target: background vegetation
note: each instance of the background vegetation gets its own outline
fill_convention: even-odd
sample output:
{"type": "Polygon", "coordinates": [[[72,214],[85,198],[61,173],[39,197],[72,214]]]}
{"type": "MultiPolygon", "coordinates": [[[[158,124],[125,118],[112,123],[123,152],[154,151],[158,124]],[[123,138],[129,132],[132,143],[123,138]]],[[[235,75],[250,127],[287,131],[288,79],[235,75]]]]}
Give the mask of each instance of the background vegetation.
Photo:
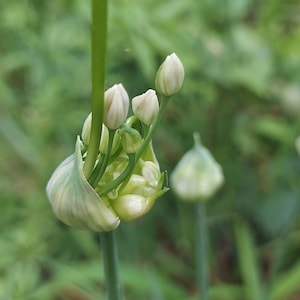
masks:
{"type": "MultiPolygon", "coordinates": [[[[208,204],[210,240],[210,262],[211,300],[255,299],[270,300],[300,299],[300,203],[299,198],[300,158],[293,143],[300,132],[300,6],[299,1],[259,0],[184,0],[111,0],[108,7],[110,13],[107,70],[107,86],[121,81],[132,97],[153,86],[156,69],[167,54],[175,51],[185,64],[186,78],[183,90],[172,99],[161,127],[155,138],[155,147],[163,168],[170,173],[179,159],[192,145],[192,132],[199,131],[203,141],[223,167],[226,183],[220,191],[208,204]]],[[[0,192],[0,300],[29,299],[104,299],[102,261],[97,234],[70,229],[55,219],[45,195],[45,185],[50,175],[59,162],[72,152],[76,135],[81,132],[81,126],[90,109],[90,1],[70,0],[0,0],[0,192]]],[[[121,266],[121,275],[127,299],[169,300],[197,299],[198,292],[196,284],[194,265],[194,206],[182,203],[170,192],[159,199],[150,214],[134,222],[122,224],[117,233],[121,266]]]]}

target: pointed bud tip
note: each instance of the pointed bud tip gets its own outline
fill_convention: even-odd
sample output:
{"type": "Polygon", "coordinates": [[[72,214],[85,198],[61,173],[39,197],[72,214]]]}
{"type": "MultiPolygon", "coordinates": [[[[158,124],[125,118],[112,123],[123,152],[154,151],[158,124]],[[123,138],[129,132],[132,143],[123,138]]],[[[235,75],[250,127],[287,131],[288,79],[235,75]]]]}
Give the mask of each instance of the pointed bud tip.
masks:
{"type": "Polygon", "coordinates": [[[113,130],[119,128],[126,119],[128,113],[129,107],[129,98],[127,93],[125,89],[122,84],[115,84],[105,92],[104,101],[104,113],[103,118],[104,123],[108,128],[113,130]]]}
{"type": "Polygon", "coordinates": [[[155,84],[157,90],[161,93],[167,96],[171,96],[178,92],[181,88],[183,84],[184,78],[184,69],[183,65],[181,61],[175,53],[171,53],[173,54],[168,55],[165,60],[159,68],[156,75],[155,84]]]}
{"type": "Polygon", "coordinates": [[[150,126],[155,120],[158,114],[159,108],[159,104],[157,96],[155,90],[149,89],[144,93],[133,98],[132,101],[132,109],[135,116],[142,122],[148,126],[150,126]]]}

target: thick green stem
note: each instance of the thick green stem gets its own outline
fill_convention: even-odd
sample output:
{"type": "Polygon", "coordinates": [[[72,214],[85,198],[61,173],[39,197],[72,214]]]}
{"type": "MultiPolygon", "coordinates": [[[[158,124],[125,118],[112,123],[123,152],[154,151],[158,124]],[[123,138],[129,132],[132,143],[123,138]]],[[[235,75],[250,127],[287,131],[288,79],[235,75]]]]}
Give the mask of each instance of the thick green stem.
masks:
{"type": "Polygon", "coordinates": [[[114,130],[109,130],[109,137],[107,151],[103,159],[100,164],[98,162],[98,164],[91,176],[89,180],[90,184],[94,187],[96,187],[104,173],[108,164],[109,159],[111,155],[112,145],[113,145],[113,141],[115,134],[116,131],[114,130]]]}
{"type": "Polygon", "coordinates": [[[98,154],[101,135],[103,117],[104,97],[105,69],[106,46],[107,30],[107,0],[92,0],[92,15],[91,38],[91,65],[92,97],[92,122],[91,127],[90,140],[87,152],[87,156],[83,168],[84,175],[88,180],[92,173],[98,154]]]}
{"type": "Polygon", "coordinates": [[[106,278],[106,284],[108,297],[106,298],[109,300],[121,300],[122,296],[121,289],[118,272],[118,262],[117,247],[114,234],[114,230],[110,232],[105,232],[101,233],[101,243],[103,254],[104,267],[106,278]]]}
{"type": "Polygon", "coordinates": [[[196,223],[197,221],[196,228],[196,262],[197,276],[198,286],[200,290],[200,300],[209,300],[208,293],[208,285],[209,287],[208,278],[209,274],[208,269],[208,236],[207,232],[206,211],[206,205],[205,201],[196,203],[196,223]]]}
{"type": "MultiPolygon", "coordinates": [[[[103,119],[104,95],[105,73],[106,44],[107,36],[107,0],[92,0],[92,15],[91,38],[91,54],[92,100],[92,118],[90,140],[87,151],[87,156],[84,163],[83,170],[85,177],[89,180],[95,165],[99,151],[103,119]]],[[[103,257],[105,274],[108,296],[108,300],[121,300],[121,291],[119,282],[118,271],[117,249],[113,231],[109,232],[101,233],[101,238],[103,250],[103,257]]]]}
{"type": "Polygon", "coordinates": [[[135,163],[135,155],[133,154],[128,154],[129,159],[128,164],[124,171],[113,181],[109,183],[100,190],[102,191],[99,191],[99,195],[101,196],[106,194],[113,190],[114,189],[119,185],[123,183],[127,178],[131,176],[132,170],[134,169],[135,163]]]}

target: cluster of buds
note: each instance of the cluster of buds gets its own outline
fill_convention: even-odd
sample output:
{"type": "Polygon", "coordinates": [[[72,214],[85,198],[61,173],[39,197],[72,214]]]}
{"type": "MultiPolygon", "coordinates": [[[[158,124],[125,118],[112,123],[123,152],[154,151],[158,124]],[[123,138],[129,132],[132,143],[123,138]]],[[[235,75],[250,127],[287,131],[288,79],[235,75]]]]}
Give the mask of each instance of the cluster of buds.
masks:
{"type": "MultiPolygon", "coordinates": [[[[152,135],[159,121],[158,116],[162,114],[163,109],[155,90],[150,89],[144,93],[133,98],[131,102],[133,115],[128,117],[130,102],[129,97],[122,84],[116,84],[106,91],[104,97],[104,106],[102,130],[97,160],[90,178],[85,177],[83,168],[90,141],[92,113],[88,115],[83,125],[81,137],[77,138],[74,154],[65,159],[56,169],[52,175],[47,185],[47,194],[55,215],[62,221],[68,225],[81,230],[104,231],[114,230],[119,225],[121,220],[128,221],[136,219],[149,211],[157,198],[165,193],[169,189],[164,186],[164,175],[161,171],[152,146],[152,135]]],[[[168,56],[157,72],[155,83],[158,93],[168,97],[177,93],[182,86],[184,77],[183,65],[175,53],[168,56]]]]}

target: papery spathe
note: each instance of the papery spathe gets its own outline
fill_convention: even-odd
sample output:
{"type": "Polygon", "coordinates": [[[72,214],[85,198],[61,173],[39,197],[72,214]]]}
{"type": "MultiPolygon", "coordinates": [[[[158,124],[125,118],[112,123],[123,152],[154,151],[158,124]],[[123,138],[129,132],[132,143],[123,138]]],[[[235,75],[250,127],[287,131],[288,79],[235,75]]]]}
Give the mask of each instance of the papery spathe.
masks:
{"type": "Polygon", "coordinates": [[[112,208],[103,201],[87,181],[82,171],[83,165],[81,154],[81,142],[78,136],[76,143],[75,153],[64,160],[56,169],[48,182],[46,192],[55,214],[62,222],[77,229],[83,230],[102,231],[111,231],[118,227],[120,220],[112,208]]]}

